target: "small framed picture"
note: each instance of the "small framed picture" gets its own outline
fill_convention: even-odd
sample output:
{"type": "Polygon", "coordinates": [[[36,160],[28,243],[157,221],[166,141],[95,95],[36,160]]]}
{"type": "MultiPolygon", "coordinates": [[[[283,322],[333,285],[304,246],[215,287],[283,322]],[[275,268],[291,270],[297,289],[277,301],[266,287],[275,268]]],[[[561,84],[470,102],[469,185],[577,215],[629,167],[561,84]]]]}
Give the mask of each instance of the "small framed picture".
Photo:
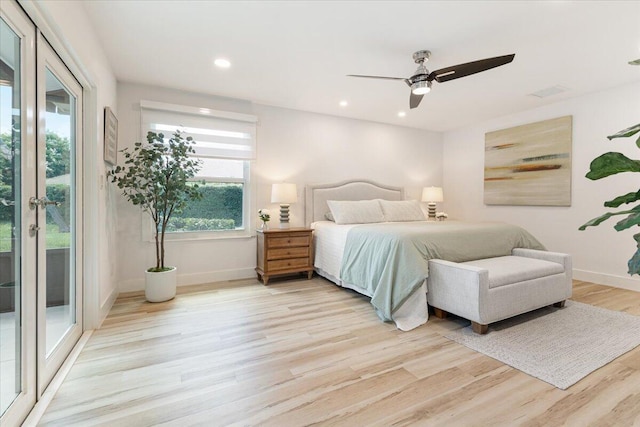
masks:
{"type": "Polygon", "coordinates": [[[109,107],[105,107],[104,118],[104,161],[115,166],[117,162],[117,150],[118,124],[116,116],[109,107]]]}

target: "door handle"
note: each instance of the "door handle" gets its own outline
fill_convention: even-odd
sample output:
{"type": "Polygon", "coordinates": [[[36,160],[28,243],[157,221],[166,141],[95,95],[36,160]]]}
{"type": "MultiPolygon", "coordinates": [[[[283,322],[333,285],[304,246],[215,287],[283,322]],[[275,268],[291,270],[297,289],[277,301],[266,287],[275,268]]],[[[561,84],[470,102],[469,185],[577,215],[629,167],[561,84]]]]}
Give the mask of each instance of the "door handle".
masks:
{"type": "Polygon", "coordinates": [[[31,237],[35,236],[40,229],[40,227],[39,226],[35,224],[31,224],[29,227],[29,234],[31,237]]]}
{"type": "Polygon", "coordinates": [[[29,206],[32,210],[39,206],[42,208],[47,208],[45,207],[51,205],[54,206],[60,206],[62,202],[52,201],[48,200],[46,197],[38,198],[34,197],[30,197],[29,202],[29,206]]]}

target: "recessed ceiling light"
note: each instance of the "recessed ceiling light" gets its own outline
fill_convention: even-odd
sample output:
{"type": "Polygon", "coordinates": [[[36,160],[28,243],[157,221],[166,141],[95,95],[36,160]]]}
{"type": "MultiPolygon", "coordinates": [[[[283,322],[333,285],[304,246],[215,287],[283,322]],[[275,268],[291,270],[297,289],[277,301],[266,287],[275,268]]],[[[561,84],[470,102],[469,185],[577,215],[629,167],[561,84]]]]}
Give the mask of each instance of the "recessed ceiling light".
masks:
{"type": "Polygon", "coordinates": [[[346,107],[348,104],[349,103],[345,100],[343,100],[339,102],[339,105],[342,107],[346,107]]]}
{"type": "Polygon", "coordinates": [[[222,58],[219,58],[214,61],[214,63],[215,65],[220,68],[229,68],[231,65],[230,61],[226,59],[222,58]]]}
{"type": "Polygon", "coordinates": [[[402,111],[401,111],[397,113],[398,117],[404,117],[406,116],[406,112],[402,111]]]}

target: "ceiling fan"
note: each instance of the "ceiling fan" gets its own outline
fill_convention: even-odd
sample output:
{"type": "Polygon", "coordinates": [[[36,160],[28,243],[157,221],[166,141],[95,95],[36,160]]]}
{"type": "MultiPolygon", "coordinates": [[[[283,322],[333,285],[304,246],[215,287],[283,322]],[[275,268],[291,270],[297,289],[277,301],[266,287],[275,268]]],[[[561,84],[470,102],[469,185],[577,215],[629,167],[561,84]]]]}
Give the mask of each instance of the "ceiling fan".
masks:
{"type": "Polygon", "coordinates": [[[431,53],[429,50],[421,50],[413,53],[413,59],[419,66],[413,75],[408,78],[362,75],[347,75],[353,77],[395,80],[403,81],[411,88],[410,101],[410,109],[416,108],[420,103],[424,95],[430,91],[433,81],[440,83],[471,75],[507,64],[513,61],[515,54],[494,57],[456,65],[430,72],[423,64],[430,59],[431,53]]]}

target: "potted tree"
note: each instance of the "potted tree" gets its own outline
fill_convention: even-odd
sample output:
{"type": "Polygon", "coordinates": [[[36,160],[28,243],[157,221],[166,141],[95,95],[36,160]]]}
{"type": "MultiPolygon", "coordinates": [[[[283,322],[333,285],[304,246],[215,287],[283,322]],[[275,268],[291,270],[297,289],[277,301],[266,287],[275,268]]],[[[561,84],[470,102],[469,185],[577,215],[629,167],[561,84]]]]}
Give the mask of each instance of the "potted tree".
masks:
{"type": "MultiPolygon", "coordinates": [[[[631,159],[618,152],[607,152],[594,159],[590,165],[590,170],[586,175],[587,179],[596,180],[605,178],[618,173],[629,172],[640,172],[640,160],[631,159]]],[[[613,226],[616,231],[626,230],[634,226],[640,226],[640,202],[633,207],[606,213],[583,224],[578,230],[584,230],[590,226],[597,226],[613,216],[620,215],[628,215],[613,226]]],[[[640,189],[604,202],[604,206],[610,208],[618,208],[623,205],[628,205],[640,201],[640,189]]],[[[628,262],[628,271],[629,275],[640,274],[640,232],[632,236],[637,244],[637,249],[628,262]]],[[[620,131],[613,135],[606,137],[610,140],[631,137],[640,133],[640,123],[620,131]]],[[[640,136],[636,140],[636,145],[640,149],[640,136]]]]}
{"type": "Polygon", "coordinates": [[[160,302],[172,299],[176,293],[176,266],[165,266],[165,234],[169,220],[173,214],[182,210],[189,200],[201,198],[198,185],[190,181],[200,169],[202,163],[189,155],[195,153],[193,145],[195,143],[191,137],[184,138],[178,129],[167,141],[162,133],[147,132],[147,143],[136,142],[132,150],[128,148],[120,150],[124,157],[124,166],[116,166],[108,173],[121,191],[125,198],[134,205],[138,206],[152,218],[154,225],[154,231],[156,255],[156,265],[146,270],[145,296],[149,302],[160,302]]]}

